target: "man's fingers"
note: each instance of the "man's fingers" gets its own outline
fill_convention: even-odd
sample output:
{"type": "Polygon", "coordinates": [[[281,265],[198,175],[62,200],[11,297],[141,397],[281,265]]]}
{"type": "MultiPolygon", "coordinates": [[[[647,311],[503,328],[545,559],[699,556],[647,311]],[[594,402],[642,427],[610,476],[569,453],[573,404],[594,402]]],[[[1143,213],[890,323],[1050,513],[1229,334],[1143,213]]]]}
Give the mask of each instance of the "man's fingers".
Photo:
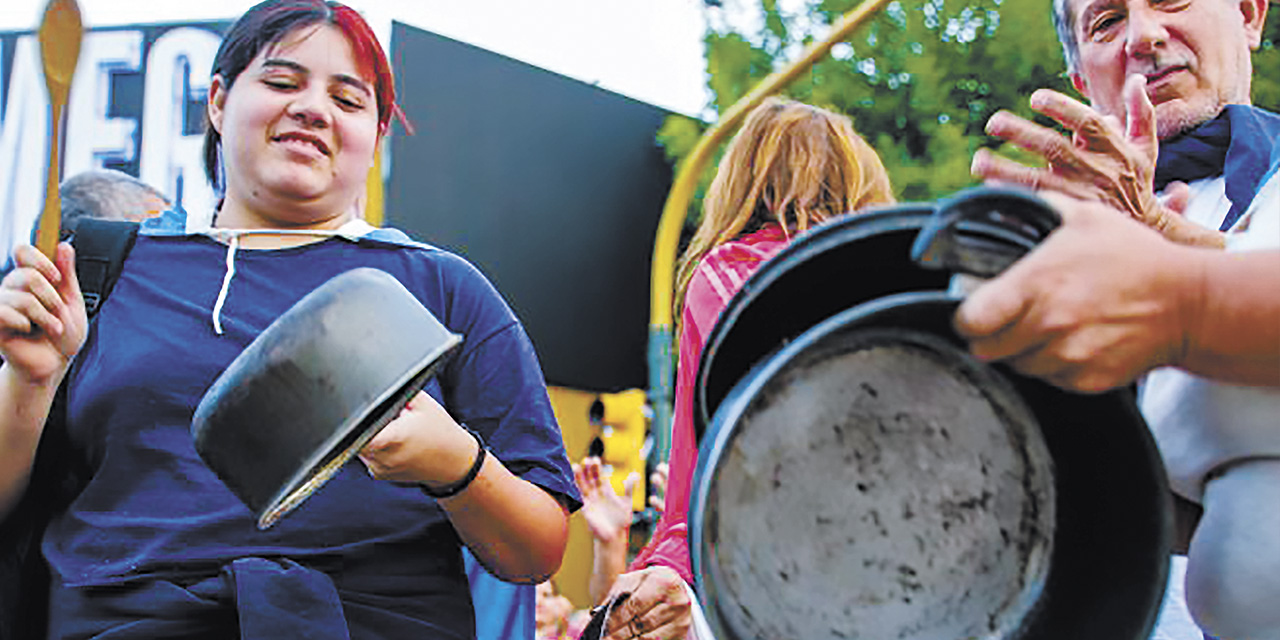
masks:
{"type": "Polygon", "coordinates": [[[1056,167],[1075,167],[1080,164],[1074,146],[1070,140],[1057,131],[1047,128],[1007,111],[1001,111],[993,115],[988,121],[985,131],[990,135],[1007,140],[1017,146],[1042,157],[1056,167]]]}
{"type": "Polygon", "coordinates": [[[1166,219],[1166,223],[1160,231],[1165,238],[1173,242],[1185,245],[1216,249],[1221,249],[1225,247],[1226,234],[1210,228],[1206,228],[1180,215],[1169,215],[1166,219]]]}
{"type": "Polygon", "coordinates": [[[1133,74],[1127,78],[1122,93],[1126,109],[1126,136],[1130,142],[1154,158],[1158,146],[1155,109],[1146,92],[1146,78],[1140,74],[1133,74]]]}
{"type": "Polygon", "coordinates": [[[1093,366],[1086,362],[1076,362],[1063,354],[1060,346],[1052,343],[1006,360],[1010,366],[1021,373],[1042,379],[1059,388],[1074,392],[1091,394],[1103,392],[1129,382],[1106,367],[1093,366]]]}
{"type": "Polygon", "coordinates": [[[1080,183],[1068,180],[1047,169],[1029,167],[1000,156],[985,148],[977,151],[974,156],[971,167],[971,174],[989,182],[1021,185],[1033,190],[1056,191],[1073,195],[1084,197],[1080,183]]]}
{"type": "MultiPolygon", "coordinates": [[[[1127,147],[1136,140],[1127,133],[1126,123],[1120,121],[1120,115],[1125,115],[1131,124],[1135,122],[1126,114],[1103,114],[1077,101],[1049,90],[1041,90],[1032,95],[1032,107],[1060,122],[1072,132],[1072,147],[1074,151],[1063,161],[1090,171],[1108,173],[1104,165],[1098,165],[1100,155],[1126,167],[1129,161],[1127,147]]],[[[1153,156],[1155,141],[1153,136],[1149,141],[1144,138],[1138,144],[1144,155],[1153,156]]],[[[1153,108],[1150,117],[1154,118],[1153,108]]]]}
{"type": "Polygon", "coordinates": [[[1115,146],[1111,136],[1120,134],[1122,130],[1115,125],[1119,123],[1114,119],[1109,119],[1090,106],[1053,90],[1041,89],[1033,93],[1030,99],[1030,106],[1035,110],[1057,121],[1074,134],[1077,142],[1090,149],[1111,148],[1115,146]]]}
{"type": "Polygon", "coordinates": [[[1098,116],[1097,111],[1088,105],[1060,92],[1049,89],[1038,89],[1029,97],[1029,106],[1034,110],[1053,119],[1068,129],[1073,131],[1077,130],[1098,116]]]}
{"type": "MultiPolygon", "coordinates": [[[[998,335],[1023,317],[1030,305],[1031,300],[1016,283],[1005,277],[1000,277],[979,287],[958,308],[953,321],[954,327],[961,336],[971,341],[975,346],[999,344],[998,335]]],[[[1016,352],[1004,352],[984,348],[975,351],[975,356],[981,353],[989,358],[999,358],[1016,352]]]]}

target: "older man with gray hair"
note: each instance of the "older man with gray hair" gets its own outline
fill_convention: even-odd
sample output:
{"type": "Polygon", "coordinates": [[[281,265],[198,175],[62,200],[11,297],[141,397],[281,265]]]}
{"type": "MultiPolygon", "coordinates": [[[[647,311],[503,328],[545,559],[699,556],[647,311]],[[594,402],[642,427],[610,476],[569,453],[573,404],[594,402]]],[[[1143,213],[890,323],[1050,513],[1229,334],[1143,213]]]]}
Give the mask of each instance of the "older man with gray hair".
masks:
{"type": "MultiPolygon", "coordinates": [[[[984,150],[975,155],[972,171],[981,177],[1066,195],[1051,198],[1064,212],[1064,228],[1005,275],[975,292],[957,313],[956,325],[979,357],[1007,360],[1013,367],[1071,389],[1095,391],[1122,385],[1141,375],[1140,405],[1160,447],[1174,491],[1206,509],[1190,543],[1186,574],[1187,600],[1200,628],[1224,638],[1280,638],[1280,539],[1280,502],[1274,499],[1280,487],[1280,402],[1280,116],[1251,106],[1252,52],[1261,45],[1269,0],[1053,0],[1054,18],[1074,86],[1091,104],[1046,89],[1031,95],[1031,107],[1069,129],[1069,138],[1004,111],[991,117],[986,130],[1045,158],[1047,167],[1027,167],[984,150]],[[1166,241],[1146,240],[1124,214],[1160,232],[1166,241]]],[[[1156,637],[1179,637],[1166,614],[1156,637]]],[[[1171,582],[1172,604],[1180,604],[1181,583],[1171,582]]]]}
{"type": "Polygon", "coordinates": [[[1027,168],[983,150],[974,156],[973,172],[983,178],[1018,183],[1111,204],[1158,230],[1172,240],[1190,244],[1222,246],[1222,235],[1247,209],[1280,149],[1280,116],[1249,106],[1252,74],[1251,51],[1260,47],[1268,0],[1053,0],[1053,15],[1074,87],[1091,102],[1088,106],[1050,89],[1037,91],[1030,98],[1032,108],[1056,120],[1072,132],[1070,139],[1006,112],[996,113],[987,124],[987,131],[1045,157],[1046,168],[1027,168]],[[1155,195],[1172,184],[1177,205],[1194,196],[1184,218],[1155,195]],[[1203,181],[1202,188],[1189,193],[1181,184],[1203,181]]]}
{"type": "MultiPolygon", "coordinates": [[[[65,240],[73,233],[78,222],[85,218],[124,220],[139,222],[156,215],[172,206],[168,198],[153,187],[124,172],[110,169],[96,169],[82,172],[63,180],[59,188],[61,211],[60,240],[65,240]]],[[[0,275],[6,274],[12,267],[10,256],[5,256],[0,275]]],[[[29,242],[34,243],[36,229],[32,228],[29,242]]]]}
{"type": "Polygon", "coordinates": [[[107,169],[84,171],[63,181],[59,190],[61,198],[62,234],[64,239],[72,232],[80,219],[87,218],[113,219],[139,221],[155,216],[171,206],[168,198],[151,186],[124,172],[107,169]]]}

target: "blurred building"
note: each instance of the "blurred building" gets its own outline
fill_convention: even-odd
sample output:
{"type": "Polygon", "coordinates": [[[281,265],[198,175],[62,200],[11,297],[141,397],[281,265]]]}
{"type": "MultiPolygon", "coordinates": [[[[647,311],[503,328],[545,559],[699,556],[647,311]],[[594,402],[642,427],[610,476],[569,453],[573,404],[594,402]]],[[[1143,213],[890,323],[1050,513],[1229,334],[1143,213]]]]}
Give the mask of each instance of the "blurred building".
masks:
{"type": "MultiPolygon", "coordinates": [[[[383,161],[385,209],[377,216],[419,238],[466,255],[494,280],[524,321],[538,349],[550,384],[582,389],[611,391],[644,386],[649,261],[654,231],[672,174],[653,138],[667,113],[657,107],[398,22],[392,26],[391,55],[398,73],[403,107],[418,131],[413,137],[396,128],[383,161]]],[[[68,109],[63,176],[98,167],[123,170],[159,188],[196,218],[210,215],[215,196],[203,177],[200,152],[209,69],[226,22],[96,28],[86,34],[68,109]]],[[[50,134],[47,101],[34,32],[0,33],[0,244],[4,253],[26,239],[43,203],[44,168],[50,134]]]]}

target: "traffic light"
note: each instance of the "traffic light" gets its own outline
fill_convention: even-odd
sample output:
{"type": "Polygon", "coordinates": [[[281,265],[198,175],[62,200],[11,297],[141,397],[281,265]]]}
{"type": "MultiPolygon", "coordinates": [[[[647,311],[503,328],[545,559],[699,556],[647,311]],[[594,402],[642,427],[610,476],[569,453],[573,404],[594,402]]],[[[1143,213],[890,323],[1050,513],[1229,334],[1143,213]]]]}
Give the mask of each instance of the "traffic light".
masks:
{"type": "Polygon", "coordinates": [[[625,478],[633,471],[639,475],[640,481],[635,487],[632,498],[632,510],[638,512],[644,510],[646,498],[646,473],[645,460],[642,454],[648,427],[646,393],[639,389],[630,389],[621,392],[600,394],[590,408],[590,419],[592,426],[598,430],[603,450],[601,454],[602,463],[613,470],[609,480],[618,495],[623,495],[625,478]]]}

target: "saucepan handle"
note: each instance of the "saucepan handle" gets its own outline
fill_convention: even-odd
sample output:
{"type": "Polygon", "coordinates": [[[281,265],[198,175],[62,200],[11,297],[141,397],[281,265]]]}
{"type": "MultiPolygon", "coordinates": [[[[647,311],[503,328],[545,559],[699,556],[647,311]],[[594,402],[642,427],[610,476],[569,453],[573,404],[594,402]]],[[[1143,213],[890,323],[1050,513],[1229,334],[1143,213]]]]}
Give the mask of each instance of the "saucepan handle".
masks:
{"type": "Polygon", "coordinates": [[[1030,191],[1005,187],[977,187],[938,202],[931,220],[920,230],[912,246],[911,257],[916,264],[929,269],[943,269],[985,278],[994,277],[1032,249],[1062,223],[1060,216],[1054,208],[1030,191]]]}

